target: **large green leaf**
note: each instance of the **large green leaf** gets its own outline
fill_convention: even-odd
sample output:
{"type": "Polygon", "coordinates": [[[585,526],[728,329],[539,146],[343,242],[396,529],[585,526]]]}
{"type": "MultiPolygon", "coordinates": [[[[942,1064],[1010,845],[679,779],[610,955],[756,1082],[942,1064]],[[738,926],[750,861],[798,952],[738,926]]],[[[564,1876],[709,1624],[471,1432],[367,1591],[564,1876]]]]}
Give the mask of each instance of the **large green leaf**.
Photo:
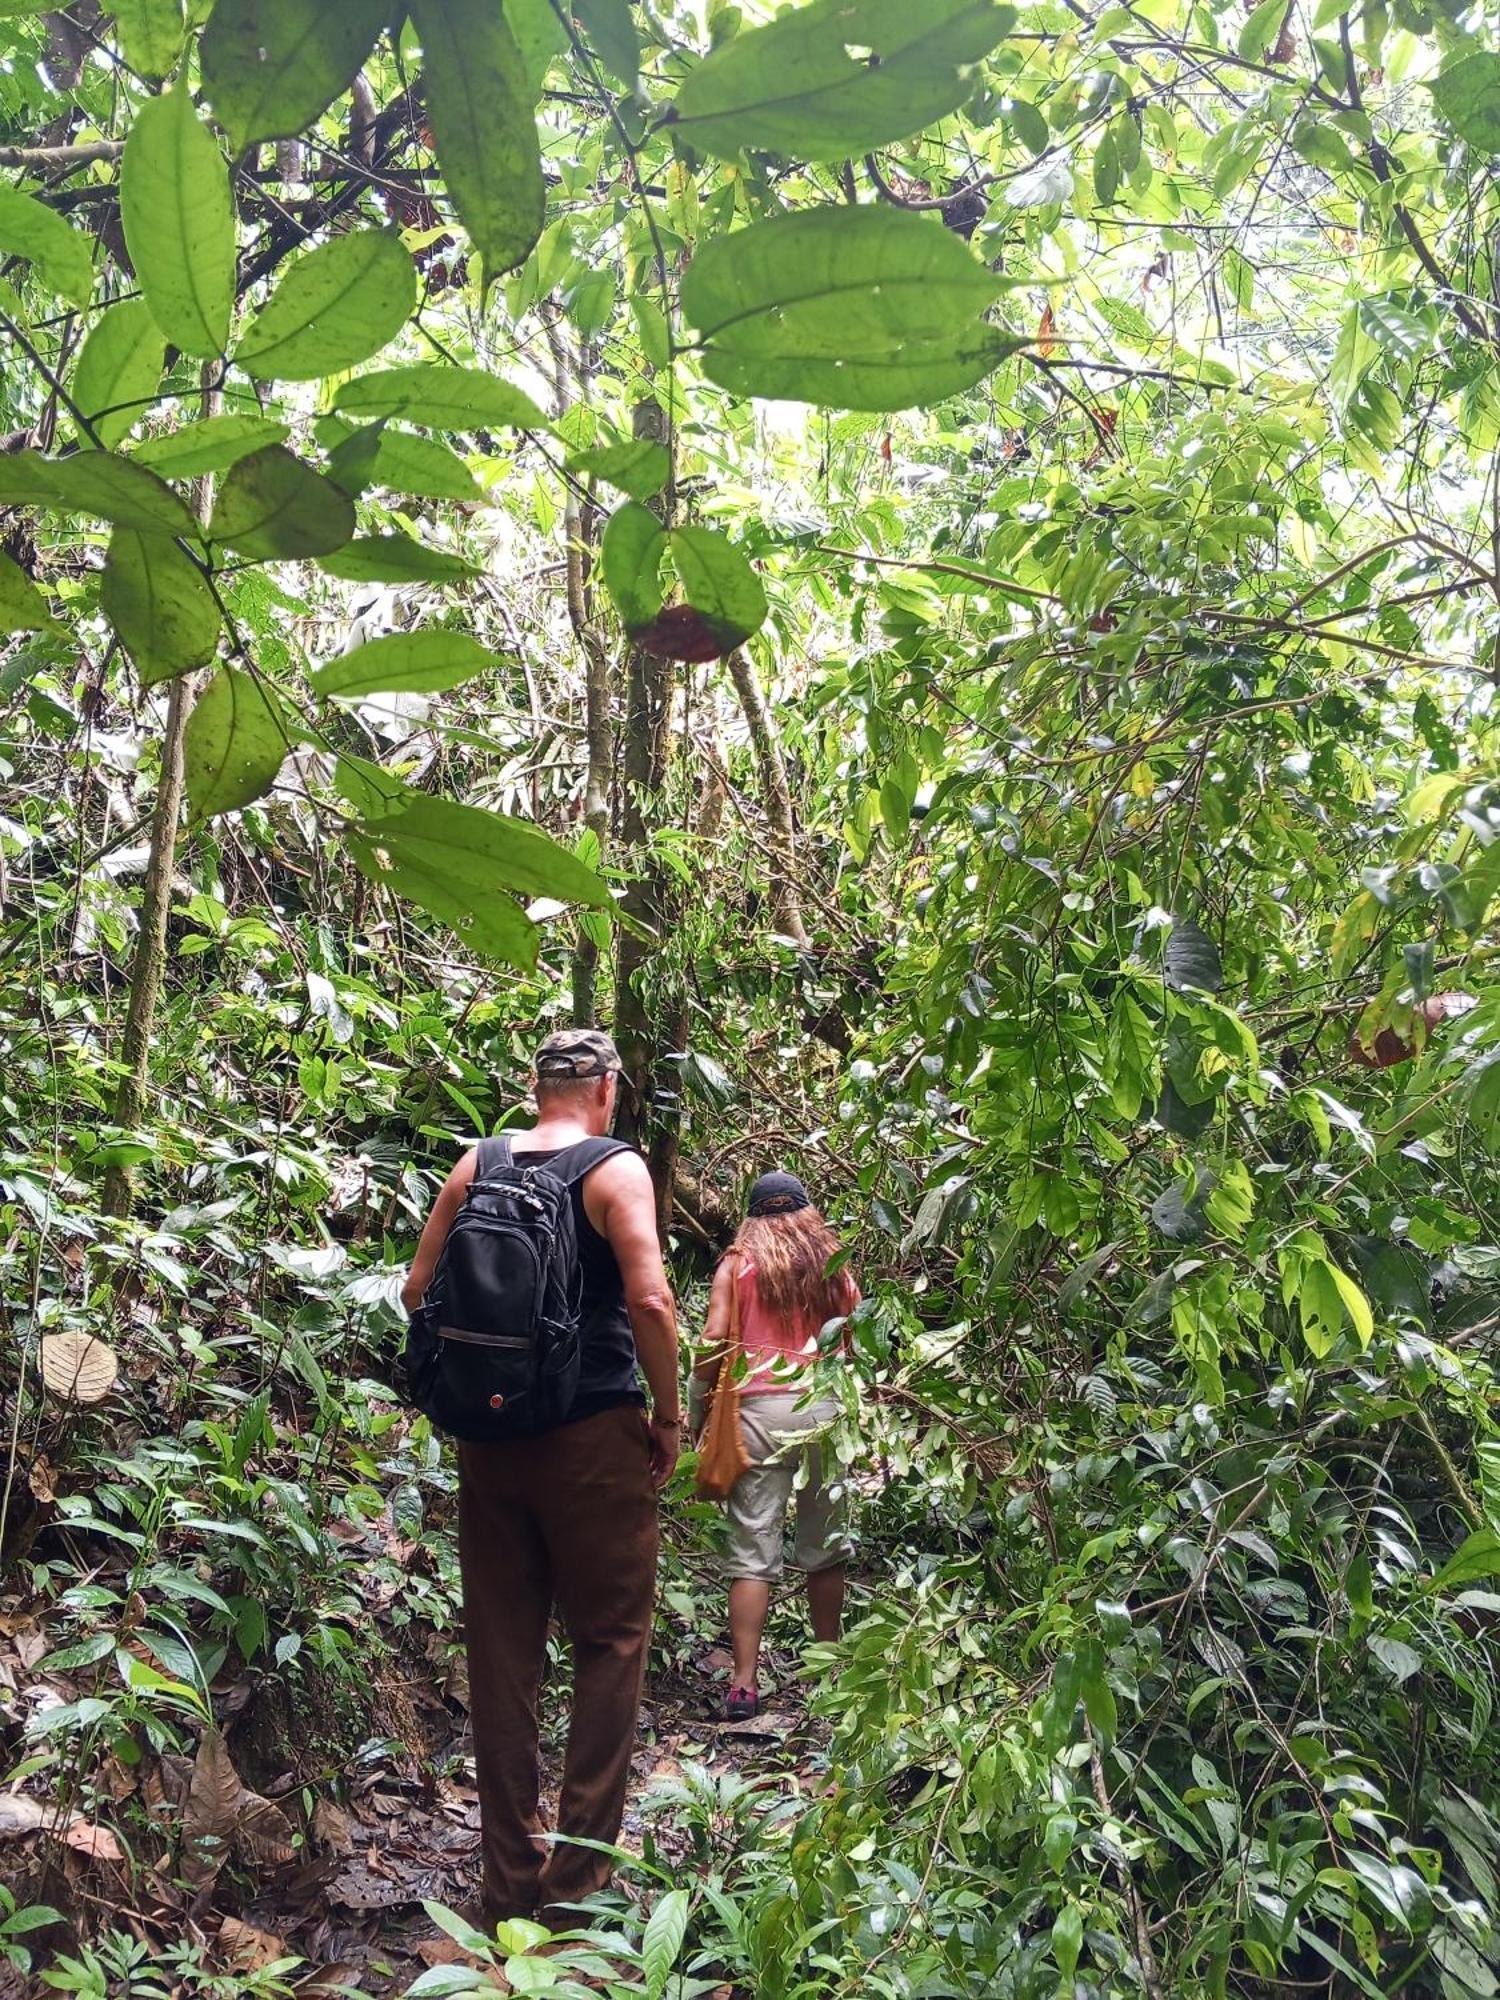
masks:
{"type": "Polygon", "coordinates": [[[981,316],[1006,289],[941,223],[889,208],[845,206],[781,216],[703,244],[685,276],[681,294],[683,312],[701,331],[705,370],[714,380],[737,393],[812,402],[835,408],[890,410],[927,405],[973,385],[1025,342],[983,323],[981,316]]]}
{"type": "Polygon", "coordinates": [[[218,0],[199,45],[204,84],[215,114],[236,151],[262,140],[297,136],[351,84],[392,12],[387,0],[233,0],[218,0]]]}
{"type": "Polygon", "coordinates": [[[689,524],[670,531],[669,552],[688,605],[704,619],[720,653],[731,651],[760,628],[769,611],[764,589],[745,556],[717,531],[689,524]]]}
{"type": "MultiPolygon", "coordinates": [[[[483,491],[462,458],[443,442],[411,434],[385,430],[378,439],[362,483],[416,496],[476,502],[483,500],[483,491]]],[[[350,449],[358,443],[358,438],[349,440],[350,449]]]]}
{"type": "Polygon", "coordinates": [[[376,536],[358,538],[330,556],[319,559],[318,567],[328,574],[346,581],[413,582],[460,582],[482,574],[478,567],[453,554],[421,543],[403,533],[391,532],[376,536]]]}
{"type": "Polygon", "coordinates": [[[182,86],[146,102],[136,113],[125,144],[120,181],[120,207],[127,248],[148,306],[167,340],[187,354],[206,358],[220,354],[228,343],[235,292],[235,227],[228,168],[215,140],[199,119],[182,86]]]}
{"type": "Polygon", "coordinates": [[[207,662],[216,650],[221,620],[217,602],[201,570],[171,537],[117,527],[112,536],[100,585],[100,607],[135,662],[143,682],[152,685],[207,662]]]}
{"type": "Polygon", "coordinates": [[[118,443],[136,424],[159,387],[164,361],[164,338],[144,300],[126,300],[109,308],[97,322],[84,343],[72,384],[73,399],[96,440],[108,448],[118,443]]]}
{"type": "Polygon", "coordinates": [[[539,237],[545,220],[545,193],[531,87],[524,60],[501,7],[492,0],[411,0],[410,12],[425,54],[422,74],[428,118],[447,190],[469,235],[483,259],[486,282],[522,264],[539,237]]]}
{"type": "Polygon", "coordinates": [[[0,551],[0,634],[43,629],[49,626],[53,621],[47,602],[38,586],[30,580],[10,556],[0,551]]]}
{"type": "Polygon", "coordinates": [[[167,75],[175,65],[181,52],[185,31],[182,0],[112,0],[117,33],[125,61],[143,76],[158,80],[167,75]]]}
{"type": "Polygon", "coordinates": [[[651,498],[665,486],[671,474],[671,459],[665,448],[650,438],[624,440],[571,453],[566,464],[569,471],[599,478],[627,493],[633,499],[641,501],[651,498]]]}
{"type": "Polygon", "coordinates": [[[786,11],[774,22],[733,36],[688,75],[677,95],[673,131],[692,147],[730,159],[746,149],[779,152],[801,159],[842,160],[911,135],[957,109],[972,89],[971,66],[990,52],[1015,24],[1015,9],[986,0],[814,0],[812,4],[786,11]]]}
{"type": "Polygon", "coordinates": [[[0,456],[0,505],[29,505],[69,513],[82,513],[146,532],[194,535],[198,530],[196,521],[180,498],[150,469],[104,451],[89,451],[51,460],[33,450],[0,456]]]}
{"type": "Polygon", "coordinates": [[[1431,86],[1438,109],[1461,138],[1480,151],[1500,155],[1500,53],[1475,50],[1444,70],[1431,86]]]}
{"type": "Polygon", "coordinates": [[[67,223],[60,214],[18,189],[0,185],[0,249],[28,260],[41,283],[70,303],[82,307],[88,304],[94,282],[90,239],[67,223]]]}
{"type": "Polygon", "coordinates": [[[552,60],[569,48],[568,34],[562,19],[550,0],[505,0],[505,15],[520,49],[533,103],[539,98],[552,60]]]}
{"type": "Polygon", "coordinates": [[[355,523],[353,503],[333,482],[320,476],[280,445],[269,446],[237,461],[227,474],[217,499],[208,537],[255,559],[310,557],[330,554],[353,538],[355,523]]]}
{"type": "Polygon", "coordinates": [[[1485,1526],[1469,1534],[1456,1552],[1431,1580],[1429,1587],[1434,1590],[1449,1590],[1463,1586],[1484,1577],[1500,1574],[1500,1536],[1493,1528],[1485,1526]]]}
{"type": "Polygon", "coordinates": [[[411,853],[424,852],[433,867],[482,871],[485,880],[527,896],[543,896],[605,909],[613,907],[607,885],[583,861],[529,822],[485,811],[385,780],[376,792],[367,787],[351,800],[361,813],[361,832],[372,842],[398,837],[411,853]]]}
{"type": "Polygon", "coordinates": [[[607,70],[628,90],[635,90],[638,81],[641,46],[639,32],[631,10],[630,0],[573,0],[572,10],[585,32],[589,42],[607,70]]]}
{"type": "Polygon", "coordinates": [[[188,422],[172,432],[145,440],[134,448],[131,457],[167,478],[185,478],[221,471],[254,452],[285,440],[290,435],[289,425],[268,418],[237,414],[225,414],[188,422]]]}
{"type": "Polygon", "coordinates": [[[407,842],[399,832],[385,830],[373,839],[367,829],[345,831],[344,842],[362,873],[378,887],[400,894],[446,923],[470,951],[527,970],[536,963],[538,948],[537,928],[504,890],[503,881],[481,860],[465,852],[407,842]]]}
{"type": "Polygon", "coordinates": [[[232,667],[221,667],[199,696],[188,719],[184,739],[184,775],[192,817],[198,821],[248,804],[266,792],[276,776],[293,738],[281,700],[250,675],[232,667]]]}
{"type": "Polygon", "coordinates": [[[667,544],[666,532],[655,516],[644,506],[631,502],[617,509],[606,524],[601,541],[600,560],[604,582],[628,632],[648,626],[663,608],[664,596],[660,573],[667,544]]]}
{"type": "Polygon", "coordinates": [[[394,231],[374,228],[351,231],[313,249],[290,265],[272,297],[248,328],[233,357],[250,374],[262,379],[311,380],[351,367],[379,350],[400,331],[416,302],[416,276],[412,258],[394,231]]]}
{"type": "Polygon", "coordinates": [[[313,671],[309,679],[319,695],[355,698],[377,693],[442,692],[502,665],[498,658],[466,633],[439,629],[395,634],[369,641],[313,671]]]}
{"type": "Polygon", "coordinates": [[[464,430],[491,427],[549,428],[548,420],[525,392],[483,370],[448,364],[418,364],[374,372],[340,385],[333,398],[334,408],[345,415],[366,418],[397,418],[433,428],[464,430]]]}

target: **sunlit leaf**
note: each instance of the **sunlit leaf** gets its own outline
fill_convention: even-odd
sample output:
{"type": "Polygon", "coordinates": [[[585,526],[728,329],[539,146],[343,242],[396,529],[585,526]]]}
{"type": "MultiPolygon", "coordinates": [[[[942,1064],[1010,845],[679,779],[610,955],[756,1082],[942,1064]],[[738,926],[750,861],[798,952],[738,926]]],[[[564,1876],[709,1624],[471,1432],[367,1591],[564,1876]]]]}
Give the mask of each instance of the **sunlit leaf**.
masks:
{"type": "Polygon", "coordinates": [[[742,29],[690,72],[675,98],[675,132],[692,147],[731,159],[744,150],[763,150],[816,160],[841,160],[906,137],[956,109],[970,92],[972,66],[999,44],[1016,20],[1014,9],[985,0],[843,0],[814,0],[761,27],[742,29]]]}
{"type": "Polygon", "coordinates": [[[984,323],[981,316],[1005,289],[959,239],[935,221],[883,207],[828,207],[774,218],[703,244],[681,285],[683,314],[701,331],[704,368],[714,381],[741,394],[817,402],[835,408],[894,410],[928,404],[974,385],[1025,342],[984,323]]]}
{"type": "Polygon", "coordinates": [[[87,306],[94,282],[90,240],[51,208],[16,188],[0,185],[0,250],[29,260],[40,282],[73,305],[87,306]]]}
{"type": "Polygon", "coordinates": [[[235,234],[228,166],[214,138],[197,116],[186,90],[180,86],[141,105],[128,132],[120,173],[120,212],[129,254],[148,307],[167,340],[187,354],[200,357],[217,356],[228,344],[235,292],[235,234]]]}
{"type": "Polygon", "coordinates": [[[201,820],[250,804],[271,786],[294,739],[282,703],[261,681],[235,667],[221,666],[197,698],[187,722],[184,740],[184,769],[188,799],[194,819],[201,820]]]}
{"type": "Polygon", "coordinates": [[[33,506],[69,513],[83,513],[150,533],[196,534],[198,525],[180,497],[148,468],[100,449],[53,459],[29,450],[0,456],[0,505],[33,506]]]}
{"type": "Polygon", "coordinates": [[[161,381],[165,350],[164,338],[144,300],[125,300],[109,308],[91,329],[80,355],[72,387],[73,398],[94,439],[106,447],[117,445],[142,418],[161,381]]]}
{"type": "Polygon", "coordinates": [[[200,568],[172,538],[117,526],[112,535],[100,585],[100,607],[135,662],[144,684],[154,684],[208,661],[216,649],[221,622],[218,605],[200,568]]]}
{"type": "Polygon", "coordinates": [[[386,0],[218,0],[200,43],[204,83],[212,108],[236,152],[260,140],[293,136],[304,130],[352,82],[391,14],[386,0]]]}
{"type": "Polygon", "coordinates": [[[314,670],[309,678],[318,695],[352,698],[377,693],[414,692],[441,692],[502,666],[496,656],[467,634],[446,629],[395,634],[371,640],[314,670]]]}
{"type": "Polygon", "coordinates": [[[428,427],[452,430],[471,430],[483,427],[549,428],[547,419],[525,392],[483,370],[442,363],[418,363],[361,376],[339,386],[332,401],[335,410],[352,417],[401,419],[428,427]]]}
{"type": "Polygon", "coordinates": [[[483,261],[487,280],[511,271],[524,260],[541,233],[545,217],[545,193],[531,88],[524,60],[502,10],[490,0],[411,0],[410,13],[422,46],[426,108],[448,194],[483,261]]]}
{"type": "Polygon", "coordinates": [[[252,375],[264,379],[310,380],[334,373],[370,357],[394,337],[408,319],[416,300],[416,273],[411,257],[394,231],[361,228],[333,238],[289,264],[268,303],[251,323],[235,352],[234,361],[252,375]]]}

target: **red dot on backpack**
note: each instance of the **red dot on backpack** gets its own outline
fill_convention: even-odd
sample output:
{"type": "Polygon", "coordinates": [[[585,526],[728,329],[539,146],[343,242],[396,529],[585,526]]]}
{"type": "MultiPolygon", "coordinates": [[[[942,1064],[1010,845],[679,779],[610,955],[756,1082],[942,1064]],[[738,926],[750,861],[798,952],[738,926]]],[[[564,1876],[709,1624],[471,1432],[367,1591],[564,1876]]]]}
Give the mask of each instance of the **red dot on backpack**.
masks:
{"type": "Polygon", "coordinates": [[[492,1409],[499,1410],[503,1405],[505,1399],[502,1395],[496,1394],[490,1397],[489,1402],[492,1409]]]}

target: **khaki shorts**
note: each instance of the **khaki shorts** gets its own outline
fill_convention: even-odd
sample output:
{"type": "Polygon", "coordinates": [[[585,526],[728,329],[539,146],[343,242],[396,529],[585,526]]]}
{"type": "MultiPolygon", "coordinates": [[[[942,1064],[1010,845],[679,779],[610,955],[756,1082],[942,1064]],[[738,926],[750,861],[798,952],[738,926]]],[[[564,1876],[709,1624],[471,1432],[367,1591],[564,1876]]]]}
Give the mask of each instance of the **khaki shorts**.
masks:
{"type": "Polygon", "coordinates": [[[843,1505],[831,1498],[823,1476],[822,1453],[816,1436],[840,1415],[839,1404],[825,1400],[800,1407],[797,1392],[742,1396],[740,1410],[745,1445],[752,1463],[727,1496],[730,1540],[726,1577],[774,1582],[781,1576],[788,1504],[795,1499],[797,1524],[794,1562],[803,1571],[816,1571],[843,1562],[848,1548],[843,1505]],[[804,1461],[808,1472],[800,1488],[794,1484],[804,1461]]]}

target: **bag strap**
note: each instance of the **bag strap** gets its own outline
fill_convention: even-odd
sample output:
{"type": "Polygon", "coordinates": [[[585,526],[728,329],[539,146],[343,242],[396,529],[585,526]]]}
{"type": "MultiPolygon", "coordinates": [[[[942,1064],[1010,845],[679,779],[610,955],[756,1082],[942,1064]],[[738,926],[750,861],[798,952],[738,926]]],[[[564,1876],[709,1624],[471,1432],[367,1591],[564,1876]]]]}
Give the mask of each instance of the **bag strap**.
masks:
{"type": "Polygon", "coordinates": [[[510,1137],[503,1134],[481,1139],[476,1148],[476,1165],[471,1187],[477,1185],[495,1172],[509,1168],[514,1163],[510,1137]]]}
{"type": "Polygon", "coordinates": [[[571,1188],[606,1160],[621,1153],[635,1150],[622,1140],[602,1137],[593,1137],[577,1142],[555,1158],[547,1169],[571,1188]]]}

